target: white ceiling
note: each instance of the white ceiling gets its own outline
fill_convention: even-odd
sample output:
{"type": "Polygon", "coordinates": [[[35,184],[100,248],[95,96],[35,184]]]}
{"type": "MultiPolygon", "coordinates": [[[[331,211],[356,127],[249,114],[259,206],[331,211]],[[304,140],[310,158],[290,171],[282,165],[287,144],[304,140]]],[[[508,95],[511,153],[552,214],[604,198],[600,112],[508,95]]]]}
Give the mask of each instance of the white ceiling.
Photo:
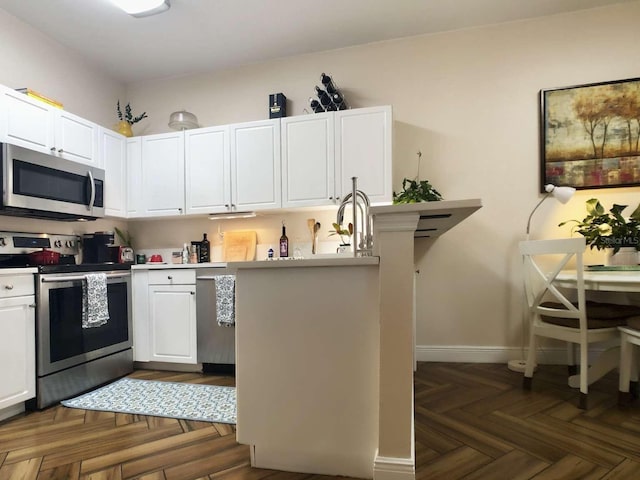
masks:
{"type": "Polygon", "coordinates": [[[322,51],[409,36],[439,32],[567,12],[636,0],[171,0],[171,8],[164,13],[144,18],[134,18],[117,9],[109,0],[0,0],[0,7],[62,44],[72,49],[115,79],[127,83],[172,76],[212,71],[294,55],[322,51]]]}

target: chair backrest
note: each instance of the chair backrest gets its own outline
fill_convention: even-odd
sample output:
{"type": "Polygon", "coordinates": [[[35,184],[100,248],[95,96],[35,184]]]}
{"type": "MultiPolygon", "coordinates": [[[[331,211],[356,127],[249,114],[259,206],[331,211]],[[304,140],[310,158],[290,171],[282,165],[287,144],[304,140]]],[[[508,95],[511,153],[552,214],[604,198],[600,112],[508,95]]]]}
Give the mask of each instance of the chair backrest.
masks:
{"type": "Polygon", "coordinates": [[[519,245],[521,254],[523,258],[523,267],[524,285],[528,307],[533,314],[562,318],[574,318],[579,319],[575,326],[586,329],[585,294],[583,273],[584,267],[583,256],[586,246],[585,237],[576,238],[544,240],[522,241],[519,245]],[[573,259],[575,259],[577,300],[577,308],[568,297],[553,284],[557,276],[569,263],[573,259]],[[540,305],[549,301],[561,304],[558,309],[540,305]]]}

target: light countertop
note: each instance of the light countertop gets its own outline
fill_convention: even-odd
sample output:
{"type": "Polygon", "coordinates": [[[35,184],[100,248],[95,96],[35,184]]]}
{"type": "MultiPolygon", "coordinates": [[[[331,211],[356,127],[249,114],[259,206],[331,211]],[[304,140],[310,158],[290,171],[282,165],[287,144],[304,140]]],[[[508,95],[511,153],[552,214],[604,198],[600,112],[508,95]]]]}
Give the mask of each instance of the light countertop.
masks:
{"type": "Polygon", "coordinates": [[[225,268],[228,264],[224,262],[210,262],[208,263],[186,264],[158,263],[136,264],[131,266],[132,271],[141,270],[151,270],[174,269],[189,269],[212,268],[225,268]]]}
{"type": "Polygon", "coordinates": [[[374,256],[353,258],[352,256],[340,255],[342,256],[334,256],[320,257],[305,259],[297,259],[279,260],[281,259],[244,262],[231,262],[227,264],[229,267],[237,269],[274,268],[290,268],[313,267],[331,267],[379,265],[379,257],[374,256]]]}

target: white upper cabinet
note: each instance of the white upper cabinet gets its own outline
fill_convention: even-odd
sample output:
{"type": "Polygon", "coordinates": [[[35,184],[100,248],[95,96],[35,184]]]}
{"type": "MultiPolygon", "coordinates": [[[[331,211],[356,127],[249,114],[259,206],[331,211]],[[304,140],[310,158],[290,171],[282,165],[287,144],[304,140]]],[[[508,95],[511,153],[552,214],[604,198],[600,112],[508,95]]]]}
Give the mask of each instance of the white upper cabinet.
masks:
{"type": "Polygon", "coordinates": [[[127,188],[127,153],[126,140],[128,139],[119,133],[100,127],[100,149],[105,171],[105,212],[107,216],[120,217],[124,218],[127,217],[127,198],[126,194],[127,188]]]}
{"type": "Polygon", "coordinates": [[[275,119],[230,125],[230,132],[232,192],[231,210],[238,211],[281,208],[281,173],[280,150],[280,119],[275,119]]]}
{"type": "Polygon", "coordinates": [[[335,173],[334,168],[335,159],[334,146],[334,112],[281,118],[282,170],[282,196],[284,208],[330,205],[336,202],[336,197],[334,177],[335,173]]]}
{"type": "Polygon", "coordinates": [[[229,130],[228,126],[202,128],[185,131],[185,174],[186,214],[202,214],[226,212],[230,211],[231,199],[231,176],[229,130]]]}
{"type": "Polygon", "coordinates": [[[126,206],[127,218],[143,217],[142,184],[143,180],[142,175],[142,137],[126,138],[126,161],[127,165],[126,194],[126,206]]]}
{"type": "Polygon", "coordinates": [[[142,188],[143,216],[149,217],[156,216],[165,216],[182,215],[184,211],[185,186],[184,179],[184,132],[180,132],[143,136],[142,141],[142,188]]]}
{"type": "Polygon", "coordinates": [[[340,197],[343,197],[352,190],[352,177],[358,177],[358,189],[366,193],[372,203],[386,203],[392,201],[392,111],[391,106],[376,107],[355,109],[335,112],[336,172],[336,191],[341,193],[340,197]]]}
{"type": "Polygon", "coordinates": [[[51,154],[82,163],[95,166],[102,166],[98,147],[99,136],[98,132],[99,126],[76,115],[54,107],[16,91],[2,87],[2,120],[0,124],[0,137],[4,141],[35,150],[51,154]]]}
{"type": "Polygon", "coordinates": [[[102,160],[99,154],[98,142],[99,136],[99,126],[80,117],[60,109],[54,109],[55,117],[55,148],[58,155],[71,160],[82,163],[102,167],[103,165],[102,160]]]}

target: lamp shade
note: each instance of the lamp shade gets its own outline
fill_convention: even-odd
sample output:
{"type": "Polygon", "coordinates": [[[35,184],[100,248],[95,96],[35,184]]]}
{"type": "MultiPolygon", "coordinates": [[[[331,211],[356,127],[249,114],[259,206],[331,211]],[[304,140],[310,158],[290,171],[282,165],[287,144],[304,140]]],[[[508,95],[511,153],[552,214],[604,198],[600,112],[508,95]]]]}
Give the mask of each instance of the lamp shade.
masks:
{"type": "Polygon", "coordinates": [[[572,197],[576,193],[576,188],[564,186],[558,187],[548,183],[545,187],[545,191],[552,194],[554,198],[555,198],[563,204],[566,204],[572,197]]]}
{"type": "Polygon", "coordinates": [[[534,213],[543,202],[550,196],[552,196],[565,205],[569,201],[576,191],[576,189],[572,187],[557,187],[552,184],[548,184],[544,186],[546,194],[543,197],[531,212],[528,218],[526,231],[527,239],[529,239],[530,228],[531,224],[531,220],[534,213]]]}

